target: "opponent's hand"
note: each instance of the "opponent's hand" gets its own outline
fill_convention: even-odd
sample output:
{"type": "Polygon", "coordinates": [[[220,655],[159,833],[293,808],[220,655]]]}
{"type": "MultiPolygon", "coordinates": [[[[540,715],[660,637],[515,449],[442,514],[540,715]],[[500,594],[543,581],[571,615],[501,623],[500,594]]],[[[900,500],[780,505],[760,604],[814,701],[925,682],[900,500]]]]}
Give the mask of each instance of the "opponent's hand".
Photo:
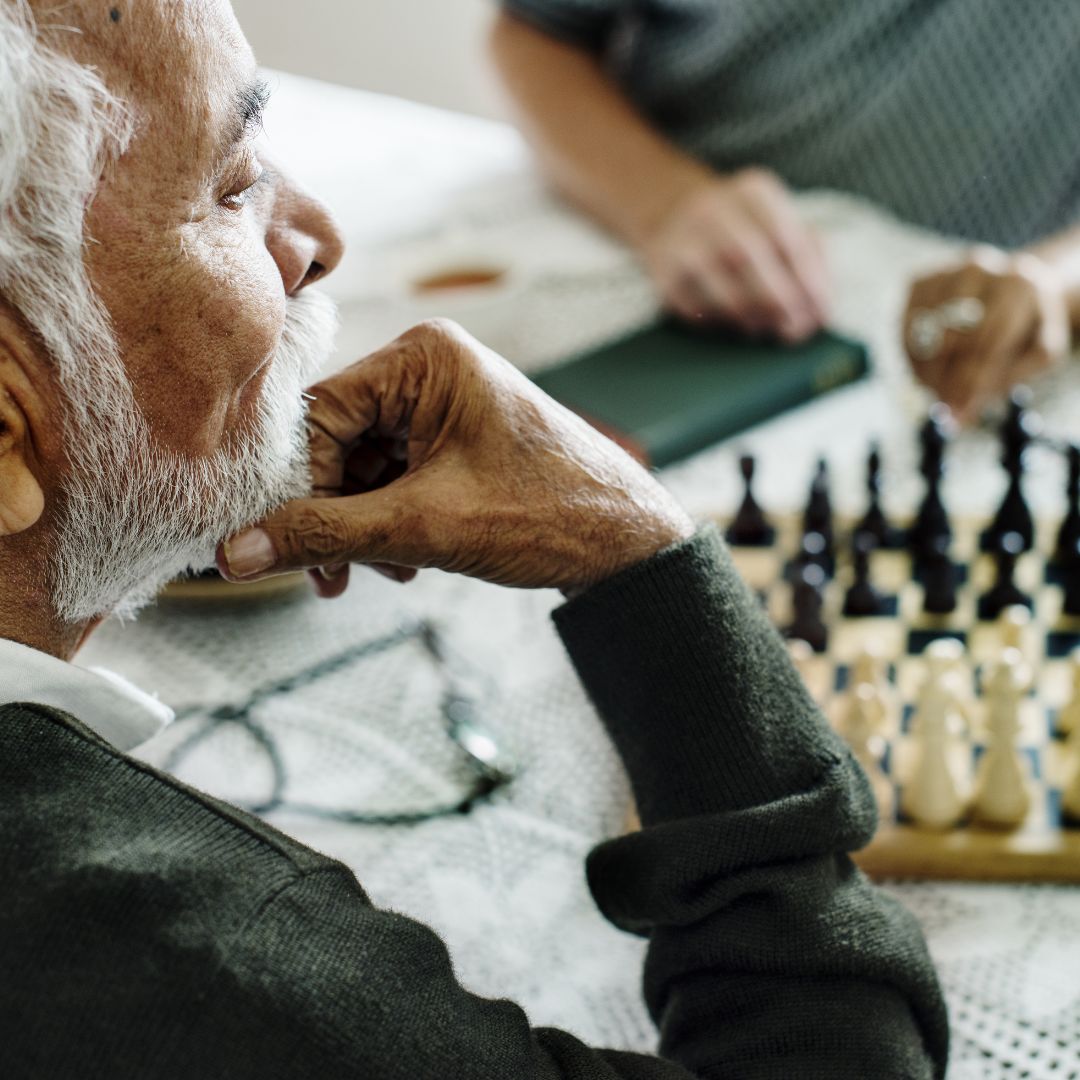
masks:
{"type": "Polygon", "coordinates": [[[1042,259],[1030,253],[1011,253],[981,245],[962,264],[913,282],[903,319],[904,342],[916,377],[950,407],[961,422],[971,422],[988,403],[1005,395],[1013,385],[1056,365],[1066,357],[1070,339],[1067,291],[1062,277],[1042,259]],[[922,355],[911,325],[919,312],[937,310],[943,303],[964,297],[974,297],[982,303],[985,315],[974,330],[945,329],[939,349],[931,355],[922,355]]]}
{"type": "Polygon", "coordinates": [[[380,351],[313,387],[309,422],[314,498],[292,502],[255,528],[227,542],[218,551],[218,567],[229,580],[248,580],[297,568],[337,567],[320,585],[322,595],[338,595],[345,587],[343,564],[364,563],[400,569],[399,577],[421,567],[435,567],[506,585],[581,590],[693,533],[693,523],[668,493],[620,448],[547,396],[507,362],[452,323],[437,321],[417,326],[380,351]]]}
{"type": "Polygon", "coordinates": [[[821,244],[815,233],[800,221],[787,188],[773,173],[755,167],[705,181],[684,198],[642,244],[644,258],[665,302],[686,320],[729,323],[751,336],[772,335],[792,344],[809,337],[824,325],[828,314],[828,276],[821,244]]]}

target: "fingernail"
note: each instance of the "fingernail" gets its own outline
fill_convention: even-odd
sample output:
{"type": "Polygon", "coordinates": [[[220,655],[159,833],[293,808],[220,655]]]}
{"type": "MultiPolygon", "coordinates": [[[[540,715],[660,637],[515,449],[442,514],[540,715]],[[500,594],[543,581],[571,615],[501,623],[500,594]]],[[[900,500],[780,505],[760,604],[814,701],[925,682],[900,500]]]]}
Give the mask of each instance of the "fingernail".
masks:
{"type": "Polygon", "coordinates": [[[276,554],[270,536],[262,529],[251,529],[232,538],[223,544],[224,555],[229,571],[238,578],[248,577],[272,568],[276,560],[276,554]]]}
{"type": "Polygon", "coordinates": [[[318,571],[324,580],[332,581],[341,575],[347,567],[347,564],[334,564],[327,566],[322,566],[318,567],[318,571]]]}

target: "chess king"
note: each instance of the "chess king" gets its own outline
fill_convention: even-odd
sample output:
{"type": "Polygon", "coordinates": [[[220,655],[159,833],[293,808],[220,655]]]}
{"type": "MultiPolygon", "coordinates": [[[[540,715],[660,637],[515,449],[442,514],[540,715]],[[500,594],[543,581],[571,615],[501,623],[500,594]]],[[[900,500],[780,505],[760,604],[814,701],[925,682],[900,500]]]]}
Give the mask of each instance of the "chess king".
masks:
{"type": "Polygon", "coordinates": [[[264,97],[251,53],[225,0],[74,0],[66,5],[0,0],[0,734],[0,957],[0,1052],[5,1077],[471,1077],[670,1077],[931,1078],[946,1072],[947,1025],[941,992],[914,920],[852,868],[848,853],[869,841],[876,819],[865,777],[822,719],[712,529],[698,531],[660,486],[621,451],[545,397],[507,363],[450,324],[425,324],[311,389],[308,417],[302,387],[329,350],[333,312],[313,287],[337,266],[342,244],[328,213],[254,142],[264,97]],[[589,887],[614,924],[650,938],[645,995],[661,1030],[656,1057],[589,1046],[568,1032],[536,1028],[513,1002],[488,1000],[458,984],[444,943],[427,927],[373,905],[348,869],[129,756],[168,719],[155,700],[68,662],[103,616],[134,611],[166,577],[215,558],[234,580],[305,566],[324,596],[343,593],[352,564],[376,565],[402,581],[428,565],[514,586],[560,588],[569,598],[554,620],[630,774],[644,828],[598,846],[588,859],[589,887]]]}

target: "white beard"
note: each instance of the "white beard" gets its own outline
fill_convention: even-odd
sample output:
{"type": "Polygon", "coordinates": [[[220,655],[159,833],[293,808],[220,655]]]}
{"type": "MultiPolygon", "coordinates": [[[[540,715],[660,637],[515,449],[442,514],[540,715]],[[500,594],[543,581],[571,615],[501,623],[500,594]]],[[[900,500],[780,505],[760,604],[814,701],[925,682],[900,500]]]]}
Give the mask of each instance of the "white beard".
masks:
{"type": "Polygon", "coordinates": [[[207,459],[166,451],[155,443],[126,386],[65,386],[68,395],[85,394],[97,402],[86,421],[76,421],[69,442],[84,452],[71,460],[72,474],[62,491],[62,508],[51,562],[54,602],[59,616],[74,623],[107,614],[130,617],[172,579],[213,566],[216,544],[290,500],[311,491],[303,390],[331,354],[337,325],[335,306],[326,296],[308,289],[289,301],[284,331],[264,382],[254,425],[207,459]]]}

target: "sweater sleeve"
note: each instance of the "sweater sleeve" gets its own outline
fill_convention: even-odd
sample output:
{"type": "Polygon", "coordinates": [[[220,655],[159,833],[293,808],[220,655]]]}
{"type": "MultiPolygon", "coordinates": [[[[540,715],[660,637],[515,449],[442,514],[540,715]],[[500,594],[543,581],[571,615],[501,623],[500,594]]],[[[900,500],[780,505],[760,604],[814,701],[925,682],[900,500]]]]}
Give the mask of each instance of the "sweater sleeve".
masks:
{"type": "Polygon", "coordinates": [[[872,837],[877,815],[864,775],[808,696],[780,638],[735,570],[716,530],[711,528],[575,598],[555,613],[558,630],[628,770],[643,826],[642,832],[609,841],[590,853],[588,881],[601,910],[619,927],[650,937],[643,990],[661,1034],[660,1053],[700,1076],[754,1078],[943,1077],[949,1039],[944,1001],[920,932],[910,913],[869,883],[847,857],[872,837]]]}
{"type": "Polygon", "coordinates": [[[621,0],[500,0],[502,9],[546,34],[563,42],[595,52],[602,51],[614,25],[621,6],[621,0]]]}
{"type": "Polygon", "coordinates": [[[347,868],[330,862],[295,877],[257,904],[247,925],[222,946],[217,977],[201,996],[198,1022],[183,1040],[187,1075],[342,1078],[376,1076],[384,1080],[728,1080],[920,1080],[944,1075],[947,1033],[942,998],[917,927],[904,910],[869,885],[844,854],[869,838],[875,818],[864,777],[808,700],[780,642],[740,583],[715,532],[707,532],[580,596],[557,612],[558,625],[630,771],[644,823],[642,832],[605,843],[590,855],[587,874],[597,902],[616,925],[651,938],[644,976],[646,999],[662,1033],[659,1057],[590,1047],[564,1031],[532,1027],[517,1004],[475,996],[457,982],[446,947],[432,930],[406,917],[372,906],[347,868]]]}

